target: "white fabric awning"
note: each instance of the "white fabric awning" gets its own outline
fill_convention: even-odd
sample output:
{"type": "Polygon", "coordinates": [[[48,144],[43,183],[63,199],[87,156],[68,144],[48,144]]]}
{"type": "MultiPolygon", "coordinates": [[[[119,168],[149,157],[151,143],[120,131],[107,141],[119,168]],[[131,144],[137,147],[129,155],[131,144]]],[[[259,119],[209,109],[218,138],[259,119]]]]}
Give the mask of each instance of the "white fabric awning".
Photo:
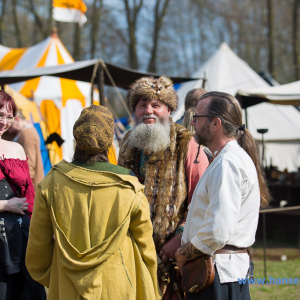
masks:
{"type": "MultiPolygon", "coordinates": [[[[294,106],[286,105],[276,105],[268,103],[260,103],[260,104],[253,106],[247,108],[248,120],[248,129],[252,135],[256,140],[261,140],[262,136],[261,134],[257,132],[257,129],[263,129],[265,128],[269,130],[264,136],[265,141],[279,141],[283,142],[292,141],[296,141],[300,142],[300,113],[294,106]]],[[[244,119],[245,121],[245,111],[243,110],[244,119]]]]}
{"type": "Polygon", "coordinates": [[[277,86],[261,88],[257,88],[246,90],[239,90],[237,94],[243,97],[243,102],[247,100],[246,98],[259,98],[263,101],[268,101],[269,103],[285,105],[289,105],[300,106],[300,81],[290,83],[286,84],[277,86]]]}

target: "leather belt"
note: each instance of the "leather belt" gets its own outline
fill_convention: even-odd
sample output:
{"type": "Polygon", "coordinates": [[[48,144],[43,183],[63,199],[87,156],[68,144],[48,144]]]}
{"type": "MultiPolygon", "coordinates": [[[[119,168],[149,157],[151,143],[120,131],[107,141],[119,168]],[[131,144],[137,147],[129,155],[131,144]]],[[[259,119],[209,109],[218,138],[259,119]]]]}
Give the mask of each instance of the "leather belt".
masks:
{"type": "Polygon", "coordinates": [[[216,251],[215,252],[214,254],[231,254],[244,253],[248,253],[247,248],[240,248],[230,245],[225,245],[223,248],[216,251]]]}

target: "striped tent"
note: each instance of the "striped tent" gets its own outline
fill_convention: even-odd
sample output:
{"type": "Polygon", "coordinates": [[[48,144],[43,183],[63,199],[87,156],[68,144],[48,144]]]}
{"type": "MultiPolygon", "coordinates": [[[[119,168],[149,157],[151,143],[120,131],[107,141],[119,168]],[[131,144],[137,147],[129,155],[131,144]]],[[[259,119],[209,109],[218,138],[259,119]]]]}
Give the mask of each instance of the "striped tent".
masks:
{"type": "MultiPolygon", "coordinates": [[[[39,108],[42,116],[47,126],[49,134],[56,133],[60,135],[65,141],[60,148],[54,141],[54,153],[50,153],[52,163],[56,163],[63,158],[70,162],[74,153],[73,125],[79,116],[83,108],[91,104],[91,85],[87,83],[60,78],[44,76],[29,81],[12,84],[11,87],[26,97],[33,99],[39,108]]],[[[13,70],[19,70],[47,66],[53,66],[75,62],[54,32],[53,32],[50,37],[39,43],[29,48],[15,49],[5,47],[0,45],[0,71],[13,70]]],[[[94,94],[95,98],[100,99],[94,94]]]]}

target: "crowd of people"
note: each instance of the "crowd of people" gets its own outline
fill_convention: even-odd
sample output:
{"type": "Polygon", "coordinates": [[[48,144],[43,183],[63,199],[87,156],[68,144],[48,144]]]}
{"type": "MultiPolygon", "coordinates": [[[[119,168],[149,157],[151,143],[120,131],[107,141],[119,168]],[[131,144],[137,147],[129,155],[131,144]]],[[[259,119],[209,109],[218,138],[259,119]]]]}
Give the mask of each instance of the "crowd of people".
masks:
{"type": "MultiPolygon", "coordinates": [[[[186,98],[186,113],[178,123],[174,123],[170,115],[178,108],[178,98],[171,80],[164,76],[159,78],[143,77],[132,84],[127,95],[128,104],[135,117],[135,124],[125,135],[121,142],[117,166],[109,162],[109,153],[114,139],[114,119],[108,109],[102,106],[93,105],[84,109],[73,127],[73,133],[76,144],[73,160],[69,162],[64,160],[54,166],[44,179],[34,188],[25,153],[20,144],[0,139],[0,300],[25,299],[46,299],[44,286],[48,288],[47,299],[83,299],[89,300],[104,299],[159,299],[170,300],[193,299],[250,299],[248,283],[239,284],[238,279],[252,275],[252,260],[249,248],[254,243],[260,208],[268,205],[270,197],[259,162],[255,142],[243,123],[241,108],[237,99],[228,94],[197,89],[190,91],[186,98]],[[198,267],[202,259],[211,263],[211,270],[207,272],[208,263],[198,267]],[[207,277],[195,276],[200,268],[207,277]]],[[[12,125],[15,119],[19,120],[16,106],[12,97],[4,91],[0,91],[0,136],[11,128],[27,129],[29,127],[12,125]]],[[[22,137],[18,134],[16,141],[22,137]]]]}

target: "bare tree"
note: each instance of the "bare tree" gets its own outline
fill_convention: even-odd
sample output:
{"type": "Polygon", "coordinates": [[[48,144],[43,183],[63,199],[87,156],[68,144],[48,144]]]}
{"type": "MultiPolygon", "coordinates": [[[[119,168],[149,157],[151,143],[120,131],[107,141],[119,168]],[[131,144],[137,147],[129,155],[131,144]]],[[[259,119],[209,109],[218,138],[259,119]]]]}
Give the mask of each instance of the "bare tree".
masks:
{"type": "Polygon", "coordinates": [[[18,1],[16,0],[12,0],[12,10],[14,23],[16,39],[17,39],[17,47],[21,48],[22,46],[21,32],[20,31],[18,17],[17,13],[17,9],[18,1]]]}
{"type": "Polygon", "coordinates": [[[130,67],[134,69],[138,69],[137,44],[136,35],[136,26],[139,13],[143,5],[143,0],[133,0],[133,4],[131,8],[128,1],[130,0],[123,0],[125,5],[127,22],[128,26],[128,33],[130,41],[129,46],[129,59],[130,67]]]}
{"type": "Polygon", "coordinates": [[[53,9],[53,2],[52,0],[48,0],[48,23],[47,21],[48,27],[47,25],[46,32],[44,32],[48,35],[47,36],[49,35],[52,29],[52,27],[56,27],[54,26],[55,22],[53,18],[52,19],[53,9]]]}
{"type": "Polygon", "coordinates": [[[0,17],[0,44],[4,43],[3,42],[2,33],[3,29],[2,26],[5,13],[6,4],[6,0],[2,0],[1,10],[0,17]]]}
{"type": "Polygon", "coordinates": [[[36,23],[39,29],[42,34],[43,38],[47,38],[49,34],[48,22],[47,24],[43,23],[42,19],[41,19],[36,10],[34,5],[33,0],[29,0],[29,4],[30,11],[33,15],[36,23]]]}
{"type": "Polygon", "coordinates": [[[82,55],[81,46],[81,28],[79,24],[77,23],[76,22],[74,31],[73,46],[73,57],[75,61],[80,60],[81,60],[81,53],[82,55]]]}
{"type": "Polygon", "coordinates": [[[300,0],[294,0],[293,11],[293,55],[295,70],[295,79],[298,80],[300,79],[300,62],[299,47],[297,39],[298,35],[298,12],[300,8],[300,0]]]}
{"type": "Polygon", "coordinates": [[[159,33],[161,28],[162,22],[167,10],[168,5],[170,1],[168,0],[163,1],[159,0],[156,0],[156,3],[154,11],[154,21],[155,19],[154,27],[153,40],[153,44],[151,52],[151,56],[148,68],[148,72],[156,72],[156,65],[157,49],[159,38],[159,33]],[[161,10],[160,6],[162,6],[161,10]]]}
{"type": "Polygon", "coordinates": [[[268,19],[268,46],[269,50],[268,67],[270,73],[274,78],[274,66],[273,68],[274,62],[274,54],[273,39],[274,34],[273,27],[273,5],[272,0],[267,0],[268,19]]]}
{"type": "Polygon", "coordinates": [[[91,28],[91,45],[90,54],[91,58],[94,58],[95,57],[96,47],[99,31],[99,25],[101,18],[101,14],[103,6],[103,0],[94,0],[92,8],[92,18],[91,23],[92,21],[91,28]]]}

